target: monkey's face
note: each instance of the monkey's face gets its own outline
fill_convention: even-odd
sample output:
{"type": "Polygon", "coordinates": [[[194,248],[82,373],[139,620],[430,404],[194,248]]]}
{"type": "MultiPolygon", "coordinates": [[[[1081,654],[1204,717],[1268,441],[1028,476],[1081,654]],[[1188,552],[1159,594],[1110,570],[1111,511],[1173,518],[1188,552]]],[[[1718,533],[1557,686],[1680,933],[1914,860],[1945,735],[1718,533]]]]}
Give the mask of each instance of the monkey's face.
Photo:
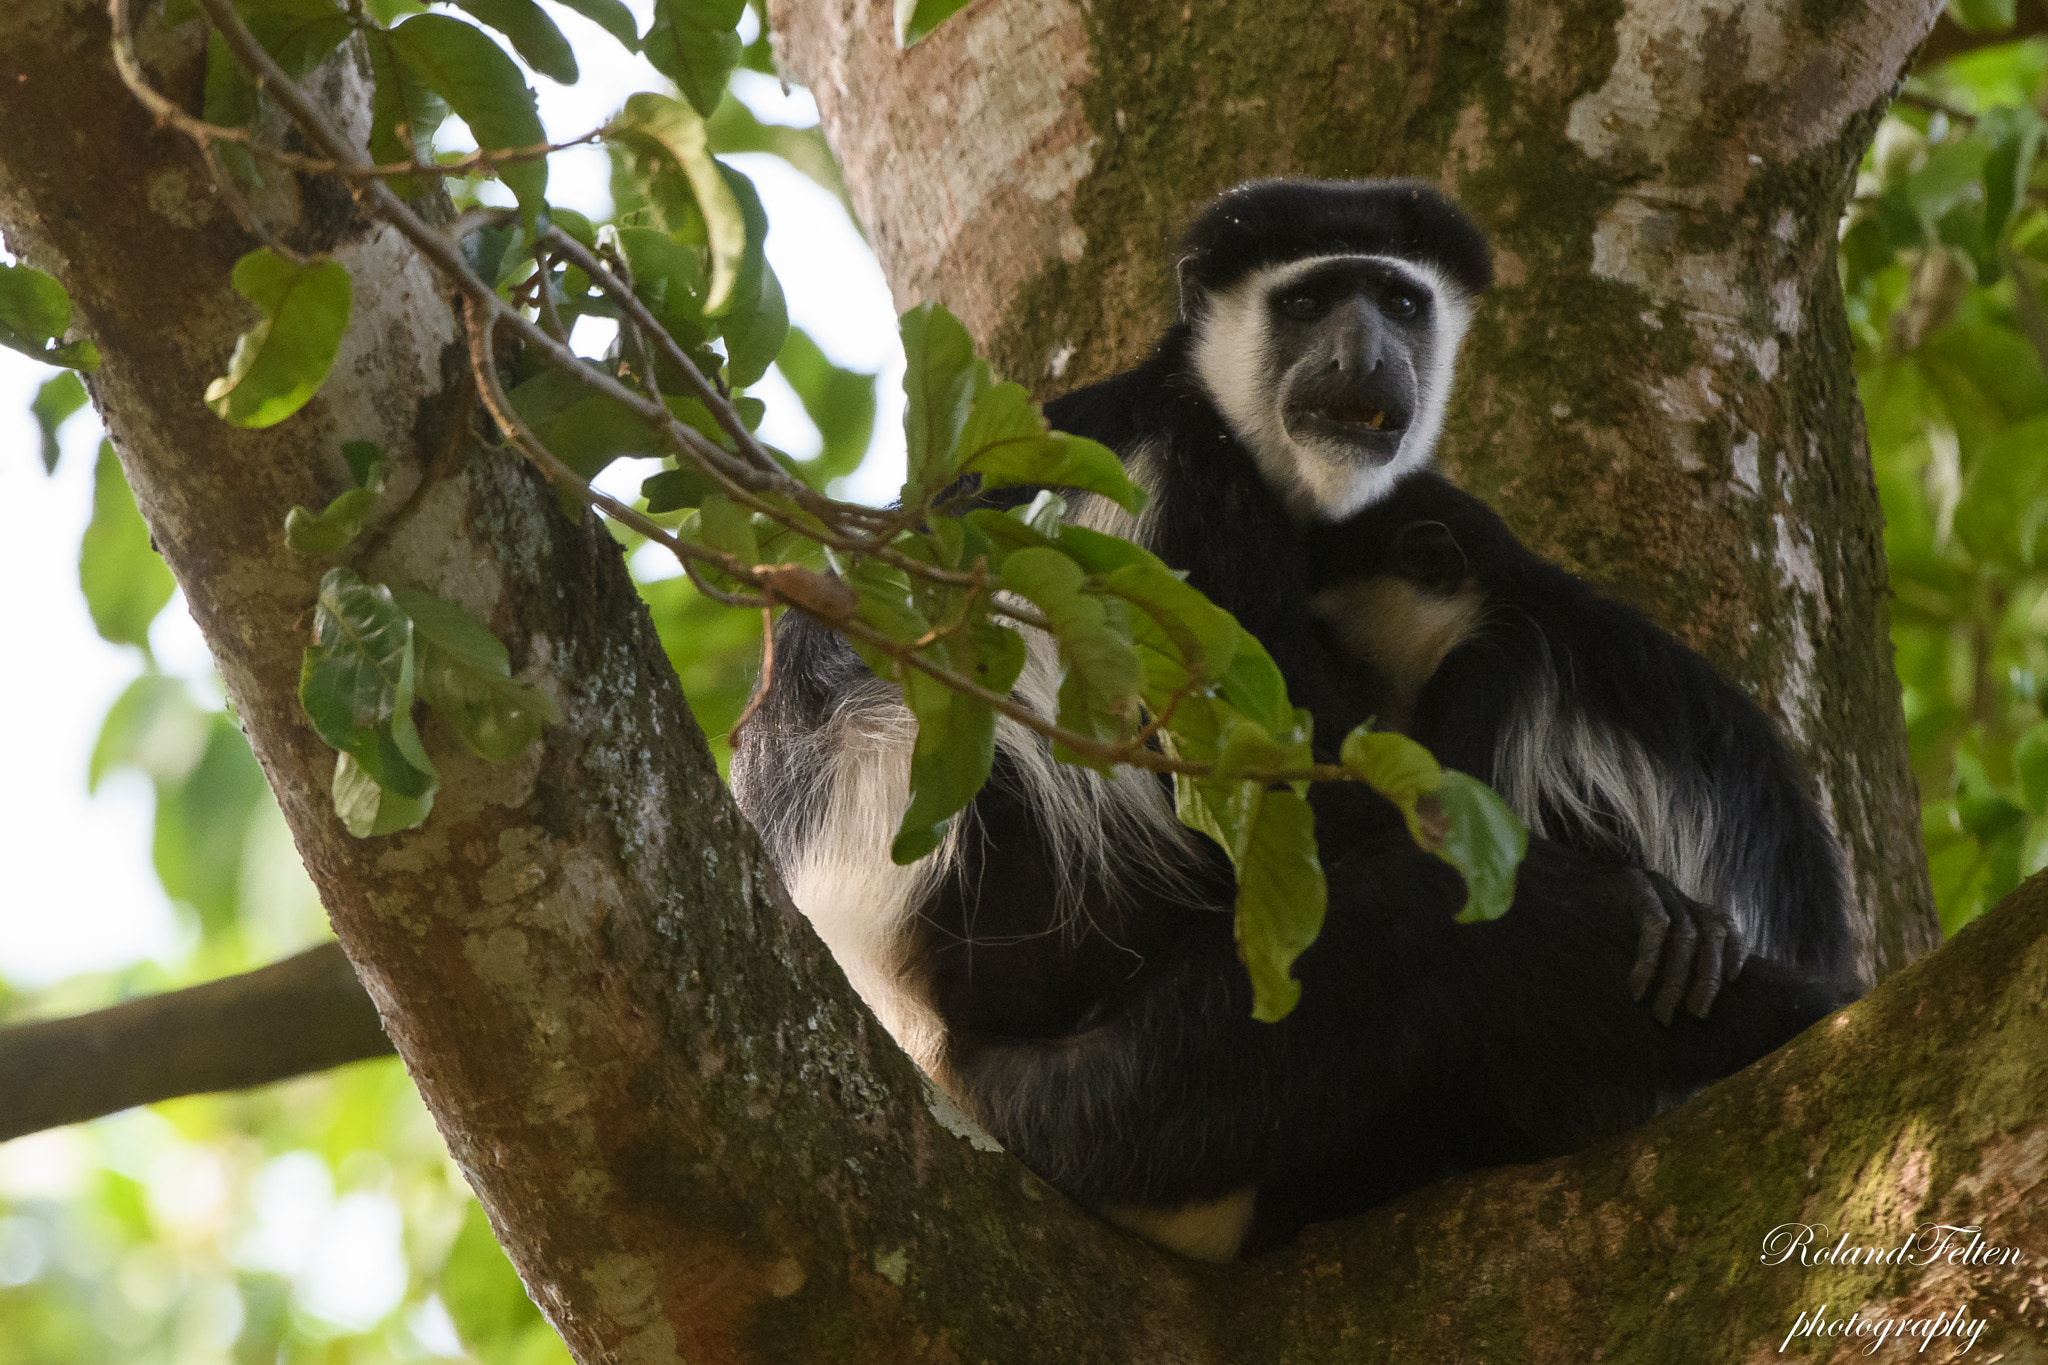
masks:
{"type": "Polygon", "coordinates": [[[1311,258],[1263,268],[1208,298],[1196,328],[1195,365],[1212,399],[1277,493],[1302,520],[1338,520],[1382,496],[1402,475],[1428,461],[1454,379],[1455,353],[1470,314],[1464,298],[1424,265],[1392,257],[1346,255],[1311,258]]]}
{"type": "Polygon", "coordinates": [[[1386,261],[1335,260],[1269,288],[1265,300],[1268,353],[1274,366],[1280,419],[1287,436],[1297,445],[1314,448],[1333,464],[1354,461],[1368,467],[1385,466],[1398,455],[1416,412],[1419,372],[1426,372],[1433,338],[1434,296],[1424,283],[1386,261]]]}

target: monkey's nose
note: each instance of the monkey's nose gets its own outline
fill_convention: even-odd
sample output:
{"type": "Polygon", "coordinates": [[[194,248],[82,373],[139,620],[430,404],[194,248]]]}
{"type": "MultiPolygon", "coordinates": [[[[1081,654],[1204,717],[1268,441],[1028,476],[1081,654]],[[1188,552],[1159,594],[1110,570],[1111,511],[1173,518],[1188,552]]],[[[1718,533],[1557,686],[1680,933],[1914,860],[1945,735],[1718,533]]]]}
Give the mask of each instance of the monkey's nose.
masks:
{"type": "Polygon", "coordinates": [[[1330,367],[1339,374],[1360,378],[1369,376],[1380,366],[1382,355],[1382,336],[1377,321],[1366,307],[1360,305],[1345,320],[1333,350],[1330,367]]]}

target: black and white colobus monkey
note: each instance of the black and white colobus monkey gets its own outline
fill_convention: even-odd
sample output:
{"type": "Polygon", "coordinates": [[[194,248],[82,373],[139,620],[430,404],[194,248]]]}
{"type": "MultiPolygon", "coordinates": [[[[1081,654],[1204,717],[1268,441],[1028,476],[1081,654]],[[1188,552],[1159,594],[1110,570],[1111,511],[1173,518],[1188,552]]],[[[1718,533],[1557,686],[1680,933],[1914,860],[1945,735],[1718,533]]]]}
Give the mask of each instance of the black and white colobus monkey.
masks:
{"type": "MultiPolygon", "coordinates": [[[[1658,872],[1688,895],[1726,913],[1674,915],[1673,934],[1724,935],[1724,959],[1748,950],[1828,976],[1849,973],[1850,928],[1839,852],[1802,775],[1768,719],[1742,690],[1644,617],[1528,551],[1489,508],[1427,469],[1451,391],[1455,350],[1488,273],[1484,241],[1461,213],[1426,185],[1263,181],[1224,194],[1193,226],[1181,266],[1193,376],[1308,533],[1312,610],[1350,674],[1354,705],[1420,740],[1445,763],[1495,785],[1531,828],[1597,857],[1658,872]],[[1374,237],[1364,218],[1405,195],[1409,241],[1374,237]]],[[[1084,393],[1048,406],[1056,424],[1101,438],[1106,405],[1083,406],[1084,393]]],[[[1699,972],[1689,1005],[1703,1012],[1712,983],[1699,972]]],[[[1646,950],[1657,945],[1657,910],[1646,901],[1646,950]]],[[[1656,963],[1648,950],[1636,964],[1639,989],[1656,963]]],[[[1659,1009],[1668,1014],[1677,980],[1668,976],[1659,1009]]]]}
{"type": "MultiPolygon", "coordinates": [[[[898,697],[824,628],[792,614],[779,626],[774,684],[734,755],[734,785],[803,908],[874,1012],[920,1064],[1005,1146],[1072,1196],[1184,1253],[1219,1258],[1386,1199],[1444,1173],[1559,1153],[1626,1127],[1771,1050],[1840,1001],[1830,984],[1766,960],[1726,982],[1710,1015],[1661,1024],[1628,993],[1646,895],[1685,923],[1713,917],[1666,881],[1542,838],[1533,839],[1510,913],[1489,925],[1457,926],[1457,875],[1415,847],[1393,807],[1360,787],[1318,787],[1314,801],[1331,902],[1321,938],[1297,963],[1303,1003],[1280,1025],[1255,1023],[1232,935],[1230,870],[1218,850],[1177,824],[1164,786],[1135,771],[1110,779],[1056,764],[1034,735],[1003,722],[993,779],[928,860],[898,869],[887,854],[905,800],[914,723],[898,697]]],[[[1153,498],[1135,522],[1094,497],[1075,499],[1076,519],[1142,541],[1261,637],[1328,748],[1368,714],[1356,663],[1331,648],[1315,612],[1308,526],[1367,506],[1424,459],[1441,423],[1469,301],[1487,282],[1485,243],[1457,209],[1424,185],[1265,183],[1226,194],[1195,224],[1181,278],[1188,315],[1138,368],[1048,405],[1053,423],[1112,445],[1153,498]]],[[[1729,972],[1723,954],[1672,948],[1664,963],[1667,993],[1708,997],[1729,972]]],[[[1051,715],[1058,681],[1055,655],[1037,641],[1017,695],[1051,715]]]]}

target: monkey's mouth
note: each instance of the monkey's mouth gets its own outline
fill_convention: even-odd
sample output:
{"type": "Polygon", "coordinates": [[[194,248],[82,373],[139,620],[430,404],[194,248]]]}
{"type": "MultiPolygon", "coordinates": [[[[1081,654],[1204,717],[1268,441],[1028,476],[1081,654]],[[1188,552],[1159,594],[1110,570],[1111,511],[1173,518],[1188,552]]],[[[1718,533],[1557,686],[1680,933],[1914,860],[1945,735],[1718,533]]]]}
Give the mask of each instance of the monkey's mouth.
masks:
{"type": "MultiPolygon", "coordinates": [[[[1328,406],[1317,415],[1332,423],[1342,426],[1367,428],[1373,431],[1386,430],[1389,425],[1389,415],[1383,408],[1365,403],[1345,403],[1328,406]]],[[[1393,428],[1399,430],[1403,424],[1396,421],[1393,428]]]]}
{"type": "Polygon", "coordinates": [[[1375,465],[1389,462],[1398,452],[1411,420],[1411,410],[1393,394],[1364,396],[1353,394],[1333,398],[1319,396],[1306,402],[1290,404],[1286,424],[1293,437],[1342,446],[1355,457],[1375,465]]]}

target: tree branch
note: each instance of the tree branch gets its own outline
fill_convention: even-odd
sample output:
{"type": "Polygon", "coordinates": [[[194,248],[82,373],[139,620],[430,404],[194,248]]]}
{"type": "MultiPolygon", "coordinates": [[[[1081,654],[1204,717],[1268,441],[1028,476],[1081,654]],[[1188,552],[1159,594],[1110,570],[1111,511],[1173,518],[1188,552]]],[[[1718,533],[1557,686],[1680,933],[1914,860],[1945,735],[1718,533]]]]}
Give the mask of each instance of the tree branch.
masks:
{"type": "Polygon", "coordinates": [[[338,944],[329,942],[255,971],[73,1017],[19,1024],[0,1031],[0,1140],[182,1095],[251,1087],[393,1052],[376,1012],[338,944]]]}
{"type": "Polygon", "coordinates": [[[1913,70],[1922,73],[1952,58],[1983,49],[2048,34],[2048,6],[2036,0],[2017,6],[2016,23],[2009,29],[1974,32],[1957,23],[1945,10],[1914,57],[1913,70]]]}

